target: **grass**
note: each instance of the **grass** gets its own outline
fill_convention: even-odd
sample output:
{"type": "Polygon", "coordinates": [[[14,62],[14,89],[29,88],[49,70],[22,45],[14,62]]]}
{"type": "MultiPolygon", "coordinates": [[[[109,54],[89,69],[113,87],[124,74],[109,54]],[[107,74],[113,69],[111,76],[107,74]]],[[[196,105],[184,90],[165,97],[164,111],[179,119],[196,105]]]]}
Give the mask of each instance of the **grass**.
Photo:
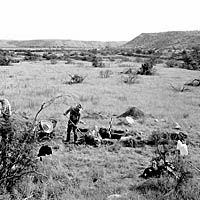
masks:
{"type": "MultiPolygon", "coordinates": [[[[82,64],[67,64],[59,61],[56,65],[52,65],[48,62],[42,61],[33,63],[25,62],[9,67],[1,67],[0,72],[2,80],[1,87],[1,94],[10,100],[12,107],[15,112],[26,112],[32,119],[42,103],[60,94],[65,96],[58,100],[39,115],[39,119],[44,119],[54,116],[58,121],[58,125],[56,129],[57,136],[64,137],[67,120],[62,114],[65,110],[79,102],[81,102],[85,110],[101,111],[108,114],[109,116],[122,114],[129,106],[136,106],[145,113],[154,116],[145,119],[143,123],[137,122],[127,129],[142,132],[143,137],[147,137],[153,129],[162,128],[168,129],[172,127],[175,121],[179,123],[183,130],[187,132],[194,145],[189,146],[190,158],[197,167],[200,163],[199,152],[199,139],[198,132],[200,128],[199,120],[199,98],[200,92],[198,88],[191,88],[191,92],[175,93],[169,86],[170,84],[177,85],[181,84],[199,75],[200,72],[174,68],[165,68],[163,64],[156,65],[157,75],[153,76],[140,76],[140,81],[136,84],[129,85],[122,83],[120,73],[122,69],[119,64],[113,64],[103,70],[112,70],[113,75],[107,79],[103,79],[99,77],[101,69],[82,64]],[[87,75],[87,79],[83,83],[75,85],[66,85],[61,82],[66,79],[67,73],[73,74],[77,73],[84,76],[87,75]],[[160,122],[155,122],[153,118],[158,118],[160,122]]],[[[59,149],[53,151],[53,155],[45,158],[38,166],[38,170],[47,176],[47,179],[37,181],[30,177],[26,177],[22,183],[15,189],[15,193],[19,200],[33,195],[33,199],[59,199],[102,200],[113,194],[120,194],[126,199],[138,199],[142,200],[150,198],[133,189],[134,185],[142,184],[142,180],[137,177],[148,166],[152,155],[153,149],[149,147],[135,149],[131,148],[120,147],[116,144],[110,147],[102,146],[104,147],[96,148],[82,146],[76,147],[63,145],[60,139],[55,139],[48,144],[51,146],[59,145],[59,149]]],[[[95,125],[109,127],[109,118],[107,119],[84,119],[88,126],[95,125]]],[[[117,121],[114,117],[113,126],[118,128],[128,128],[123,126],[116,126],[117,121]]],[[[194,194],[198,197],[198,191],[194,194]]]]}

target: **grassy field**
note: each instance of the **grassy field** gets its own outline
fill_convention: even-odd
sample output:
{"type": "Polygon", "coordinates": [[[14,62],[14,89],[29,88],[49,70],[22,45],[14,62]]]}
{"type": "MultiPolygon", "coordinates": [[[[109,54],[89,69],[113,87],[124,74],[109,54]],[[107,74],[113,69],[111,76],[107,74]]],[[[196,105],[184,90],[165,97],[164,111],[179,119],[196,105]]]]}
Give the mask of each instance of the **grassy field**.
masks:
{"type": "MultiPolygon", "coordinates": [[[[131,127],[117,125],[119,119],[114,118],[114,127],[118,129],[125,129],[136,130],[140,132],[145,139],[153,130],[160,129],[165,129],[169,130],[173,128],[175,121],[179,123],[184,131],[187,132],[190,141],[189,148],[189,158],[196,167],[200,164],[199,148],[200,126],[199,122],[200,112],[199,113],[200,105],[199,99],[200,91],[198,87],[189,87],[190,91],[180,92],[175,91],[171,88],[170,84],[177,87],[182,86],[186,81],[200,76],[200,72],[174,68],[166,68],[161,64],[156,66],[156,74],[152,76],[139,76],[137,83],[133,84],[128,84],[124,83],[121,73],[126,67],[117,63],[108,64],[109,68],[93,68],[88,62],[76,62],[73,64],[65,64],[63,61],[53,65],[46,61],[39,62],[25,62],[6,67],[1,67],[0,72],[1,86],[0,95],[9,99],[14,113],[25,112],[31,119],[39,109],[42,103],[58,95],[64,95],[39,115],[38,119],[46,119],[53,117],[59,121],[56,130],[57,139],[48,143],[52,146],[57,146],[60,148],[53,151],[53,155],[45,158],[39,165],[39,171],[47,176],[47,180],[34,181],[31,177],[25,179],[15,191],[16,195],[21,199],[33,196],[31,199],[81,199],[102,200],[113,194],[122,194],[121,199],[137,199],[144,200],[146,197],[134,190],[135,185],[142,184],[144,181],[137,177],[148,166],[154,151],[151,147],[137,148],[128,148],[122,147],[118,144],[96,148],[81,146],[76,147],[64,145],[61,140],[66,133],[65,128],[67,120],[63,115],[65,110],[79,102],[83,105],[84,110],[82,115],[87,127],[92,127],[95,125],[108,127],[110,117],[118,115],[124,112],[128,107],[133,106],[137,107],[143,111],[147,116],[143,121],[138,120],[131,127]],[[79,74],[88,77],[80,84],[68,85],[63,83],[70,79],[69,74],[79,74]],[[87,113],[93,113],[100,112],[106,116],[105,119],[100,120],[84,118],[87,113]],[[99,72],[103,70],[110,70],[114,73],[108,78],[101,78],[99,72]]],[[[136,68],[141,64],[134,63],[133,67],[136,68]]],[[[199,173],[195,172],[197,178],[199,173]]]]}

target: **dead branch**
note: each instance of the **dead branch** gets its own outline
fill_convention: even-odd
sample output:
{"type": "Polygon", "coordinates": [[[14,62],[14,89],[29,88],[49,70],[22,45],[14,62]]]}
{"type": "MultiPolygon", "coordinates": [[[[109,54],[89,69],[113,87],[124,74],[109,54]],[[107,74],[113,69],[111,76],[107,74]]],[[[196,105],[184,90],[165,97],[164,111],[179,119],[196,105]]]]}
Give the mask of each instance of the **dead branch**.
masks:
{"type": "Polygon", "coordinates": [[[185,87],[185,83],[184,85],[180,87],[176,87],[171,84],[170,83],[171,88],[175,91],[178,92],[182,92],[190,90],[189,89],[185,87]]]}
{"type": "Polygon", "coordinates": [[[200,169],[199,168],[195,166],[191,163],[187,161],[188,165],[189,164],[195,169],[199,172],[200,172],[200,169]]]}
{"type": "Polygon", "coordinates": [[[194,79],[191,81],[186,82],[184,85],[193,86],[200,86],[200,79],[196,79],[198,78],[194,79]]]}
{"type": "Polygon", "coordinates": [[[27,200],[33,197],[33,195],[29,195],[31,196],[27,197],[24,199],[22,200],[27,200]]]}
{"type": "Polygon", "coordinates": [[[51,105],[55,100],[62,97],[64,95],[60,95],[58,96],[53,98],[48,101],[43,103],[38,111],[35,116],[33,122],[33,129],[37,120],[37,118],[40,112],[44,109],[51,105]]]}
{"type": "Polygon", "coordinates": [[[68,73],[68,75],[71,77],[69,78],[73,78],[73,75],[72,75],[68,73]]]}

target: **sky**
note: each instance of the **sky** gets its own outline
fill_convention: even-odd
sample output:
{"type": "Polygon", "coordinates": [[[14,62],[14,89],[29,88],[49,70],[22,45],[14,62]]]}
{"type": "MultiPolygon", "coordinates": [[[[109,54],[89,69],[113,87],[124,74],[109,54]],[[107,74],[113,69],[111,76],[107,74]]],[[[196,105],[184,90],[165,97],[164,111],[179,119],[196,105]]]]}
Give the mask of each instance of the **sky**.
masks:
{"type": "Polygon", "coordinates": [[[142,33],[173,31],[200,30],[200,21],[199,0],[115,0],[0,0],[0,39],[11,40],[49,39],[66,39],[92,41],[127,41],[131,40],[142,33]]]}

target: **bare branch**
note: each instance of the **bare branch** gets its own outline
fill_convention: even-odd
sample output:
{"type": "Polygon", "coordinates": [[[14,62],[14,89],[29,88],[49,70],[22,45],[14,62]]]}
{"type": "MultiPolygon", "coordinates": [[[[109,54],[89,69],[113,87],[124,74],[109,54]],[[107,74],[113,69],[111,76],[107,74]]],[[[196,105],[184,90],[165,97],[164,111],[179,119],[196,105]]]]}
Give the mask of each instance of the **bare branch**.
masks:
{"type": "Polygon", "coordinates": [[[190,90],[189,89],[185,87],[185,83],[184,85],[180,87],[176,87],[171,84],[170,83],[171,88],[175,91],[178,92],[182,92],[190,90]]]}
{"type": "Polygon", "coordinates": [[[33,122],[33,127],[34,127],[38,116],[41,111],[49,106],[57,99],[62,97],[62,95],[60,95],[58,96],[53,98],[48,101],[43,103],[38,111],[35,116],[33,122]]]}
{"type": "Polygon", "coordinates": [[[32,170],[33,171],[27,171],[20,174],[12,175],[14,176],[7,177],[0,179],[0,183],[4,181],[4,180],[13,179],[19,178],[25,175],[32,174],[34,173],[43,177],[47,179],[49,178],[45,175],[36,171],[32,170]]]}

